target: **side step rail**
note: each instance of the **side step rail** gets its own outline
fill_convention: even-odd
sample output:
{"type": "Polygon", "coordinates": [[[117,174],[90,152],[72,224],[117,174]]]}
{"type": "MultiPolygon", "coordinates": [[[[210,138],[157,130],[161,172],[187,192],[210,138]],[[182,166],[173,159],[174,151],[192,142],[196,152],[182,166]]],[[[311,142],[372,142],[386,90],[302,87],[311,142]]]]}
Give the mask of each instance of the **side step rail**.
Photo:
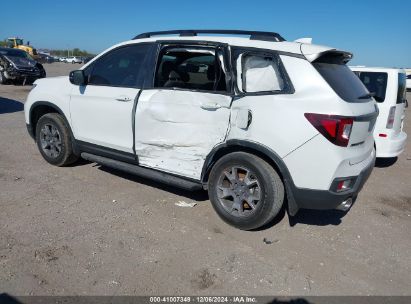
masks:
{"type": "Polygon", "coordinates": [[[157,181],[167,185],[173,186],[187,190],[191,191],[203,189],[202,183],[198,182],[192,181],[179,177],[166,173],[150,169],[120,161],[88,153],[81,153],[81,157],[89,161],[93,162],[122,171],[135,175],[157,181]]]}

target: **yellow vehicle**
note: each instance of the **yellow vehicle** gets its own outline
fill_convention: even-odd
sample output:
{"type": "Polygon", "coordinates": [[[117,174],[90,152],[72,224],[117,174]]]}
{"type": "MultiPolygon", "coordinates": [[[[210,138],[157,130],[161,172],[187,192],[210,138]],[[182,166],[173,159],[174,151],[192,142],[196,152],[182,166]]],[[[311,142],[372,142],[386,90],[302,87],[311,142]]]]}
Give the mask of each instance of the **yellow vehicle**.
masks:
{"type": "Polygon", "coordinates": [[[33,57],[37,57],[37,50],[29,45],[24,45],[24,43],[23,39],[15,37],[13,37],[7,39],[7,43],[8,47],[12,48],[16,48],[22,50],[26,52],[33,57]]]}

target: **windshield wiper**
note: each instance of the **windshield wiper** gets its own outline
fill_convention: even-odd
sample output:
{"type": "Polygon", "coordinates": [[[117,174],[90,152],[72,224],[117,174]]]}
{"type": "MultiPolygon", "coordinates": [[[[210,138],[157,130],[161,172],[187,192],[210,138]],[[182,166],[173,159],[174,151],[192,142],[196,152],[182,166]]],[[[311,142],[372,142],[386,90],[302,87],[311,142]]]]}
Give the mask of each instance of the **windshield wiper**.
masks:
{"type": "Polygon", "coordinates": [[[360,99],[368,99],[375,96],[375,94],[373,91],[372,93],[368,93],[358,97],[356,98],[360,99]]]}

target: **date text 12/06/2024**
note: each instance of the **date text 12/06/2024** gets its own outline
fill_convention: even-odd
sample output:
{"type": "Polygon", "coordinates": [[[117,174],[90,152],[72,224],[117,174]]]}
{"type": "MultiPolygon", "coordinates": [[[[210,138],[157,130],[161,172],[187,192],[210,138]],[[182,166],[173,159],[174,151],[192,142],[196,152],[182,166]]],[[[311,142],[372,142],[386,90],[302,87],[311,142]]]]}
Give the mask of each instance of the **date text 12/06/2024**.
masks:
{"type": "Polygon", "coordinates": [[[193,297],[187,296],[165,296],[161,297],[149,297],[149,303],[259,303],[256,297],[242,296],[209,296],[211,297],[203,296],[197,296],[193,297]]]}

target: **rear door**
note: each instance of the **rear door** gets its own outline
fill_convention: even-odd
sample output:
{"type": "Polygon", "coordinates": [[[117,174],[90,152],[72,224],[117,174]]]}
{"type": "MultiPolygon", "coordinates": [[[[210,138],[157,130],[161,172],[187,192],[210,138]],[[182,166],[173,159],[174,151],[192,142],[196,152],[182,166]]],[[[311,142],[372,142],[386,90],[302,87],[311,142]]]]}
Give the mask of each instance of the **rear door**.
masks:
{"type": "Polygon", "coordinates": [[[135,149],[140,165],[195,179],[200,179],[203,164],[206,157],[214,146],[224,141],[226,136],[230,117],[230,106],[232,98],[229,93],[228,78],[226,77],[225,52],[224,48],[214,46],[180,45],[163,45],[160,52],[154,80],[154,88],[147,90],[143,90],[139,97],[135,118],[135,149]]]}

